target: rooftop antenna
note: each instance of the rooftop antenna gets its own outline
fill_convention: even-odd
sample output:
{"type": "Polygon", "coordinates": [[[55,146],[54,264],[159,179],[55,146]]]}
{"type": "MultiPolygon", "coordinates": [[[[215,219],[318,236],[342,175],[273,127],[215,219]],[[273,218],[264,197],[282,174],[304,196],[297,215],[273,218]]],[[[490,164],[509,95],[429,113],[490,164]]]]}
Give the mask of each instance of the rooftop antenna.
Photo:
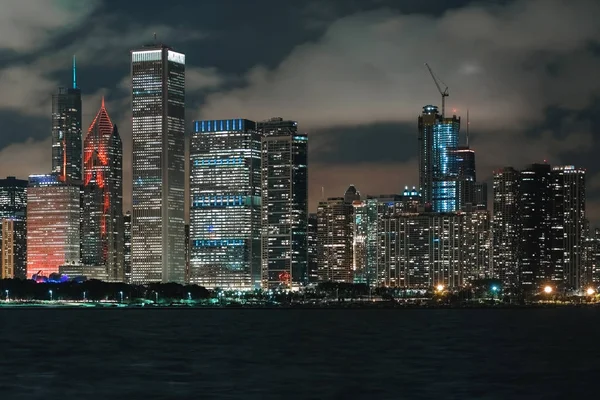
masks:
{"type": "Polygon", "coordinates": [[[436,86],[442,97],[442,115],[441,113],[442,119],[443,119],[445,115],[445,97],[449,96],[448,90],[448,86],[444,83],[438,78],[436,76],[433,72],[428,63],[425,63],[425,65],[429,71],[433,79],[436,86]],[[446,88],[442,90],[440,83],[444,86],[446,88]]]}
{"type": "Polygon", "coordinates": [[[325,199],[324,190],[324,186],[322,186],[321,189],[321,200],[324,201],[325,199]]]}
{"type": "Polygon", "coordinates": [[[154,39],[154,43],[156,46],[157,42],[157,35],[155,31],[153,34],[154,39]]]}
{"type": "Polygon", "coordinates": [[[73,81],[72,85],[73,89],[76,89],[77,87],[76,67],[76,57],[77,56],[73,55],[72,64],[72,77],[73,81]]]}
{"type": "Polygon", "coordinates": [[[468,148],[469,146],[469,127],[470,123],[469,118],[469,111],[467,108],[467,120],[466,137],[466,144],[468,148]]]}

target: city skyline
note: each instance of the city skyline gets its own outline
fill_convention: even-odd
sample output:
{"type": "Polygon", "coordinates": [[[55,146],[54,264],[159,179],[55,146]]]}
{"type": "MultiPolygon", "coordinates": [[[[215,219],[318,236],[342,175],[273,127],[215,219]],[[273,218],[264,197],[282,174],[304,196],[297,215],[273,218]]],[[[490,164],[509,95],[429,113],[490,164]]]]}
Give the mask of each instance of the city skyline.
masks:
{"type": "MultiPolygon", "coordinates": [[[[131,209],[131,131],[128,123],[127,52],[152,39],[152,33],[188,56],[186,135],[193,119],[219,118],[219,112],[256,121],[274,115],[300,120],[301,129],[311,134],[310,210],[314,212],[324,186],[326,197],[335,196],[352,182],[366,194],[399,192],[404,185],[417,185],[414,119],[424,104],[440,105],[439,95],[423,63],[427,61],[450,88],[445,108],[464,118],[469,107],[471,122],[471,146],[478,154],[477,176],[490,185],[493,170],[510,164],[519,169],[532,162],[547,160],[553,165],[571,164],[577,153],[578,166],[588,168],[588,215],[594,227],[600,221],[598,169],[592,162],[596,144],[590,134],[597,130],[598,103],[586,100],[599,89],[594,82],[582,82],[573,66],[583,64],[591,68],[598,62],[596,54],[584,47],[585,40],[596,38],[597,26],[589,18],[597,3],[581,1],[564,10],[559,2],[510,2],[496,7],[506,16],[500,19],[488,6],[455,1],[435,14],[427,14],[422,6],[409,4],[400,9],[392,2],[355,4],[331,1],[329,16],[304,4],[279,6],[280,11],[299,16],[293,21],[295,33],[287,38],[272,38],[262,30],[259,20],[256,35],[242,35],[248,25],[242,24],[230,33],[211,23],[198,27],[184,15],[178,28],[163,24],[164,18],[149,7],[145,25],[132,24],[119,40],[102,28],[100,16],[108,16],[127,25],[128,4],[107,6],[103,1],[85,7],[65,9],[51,2],[41,3],[40,10],[50,8],[73,22],[39,42],[24,40],[0,44],[10,55],[0,63],[0,68],[18,81],[20,96],[13,96],[10,81],[1,81],[7,97],[0,105],[8,129],[27,133],[22,135],[4,135],[0,140],[0,171],[24,179],[30,174],[49,170],[49,95],[71,82],[71,56],[77,54],[78,85],[83,88],[83,126],[88,126],[103,94],[124,139],[125,210],[131,209]],[[563,25],[573,18],[581,28],[578,33],[543,30],[537,38],[527,40],[523,32],[540,12],[563,25]],[[351,64],[368,58],[379,75],[338,63],[338,57],[323,60],[323,54],[340,54],[348,40],[357,41],[351,64]],[[431,28],[431,34],[440,44],[439,55],[431,55],[415,48],[407,37],[416,36],[425,49],[429,39],[421,36],[416,19],[423,18],[431,28]],[[556,77],[540,72],[551,60],[532,60],[529,54],[535,49],[543,49],[560,58],[556,77]],[[444,35],[449,28],[469,18],[495,20],[497,28],[468,24],[465,34],[444,35]],[[298,88],[298,82],[289,80],[288,75],[305,82],[322,82],[317,86],[310,84],[285,101],[281,98],[280,87],[298,88]],[[398,54],[388,61],[372,54],[363,41],[376,40],[387,48],[377,53],[398,54]],[[69,38],[81,23],[91,28],[67,45],[59,38],[69,38]],[[351,107],[349,102],[359,90],[370,103],[351,107]],[[247,51],[259,40],[270,44],[268,53],[247,51]],[[549,94],[541,90],[561,76],[573,90],[555,84],[549,94]],[[512,22],[511,36],[500,42],[495,35],[512,22]],[[290,69],[296,64],[311,66],[299,75],[290,69]],[[244,95],[254,99],[260,92],[262,100],[249,107],[244,95]],[[490,52],[504,60],[498,65],[491,64],[490,52]],[[46,54],[38,50],[42,44],[55,50],[46,54]],[[487,44],[488,50],[473,45],[478,39],[487,44]],[[274,84],[258,86],[262,79],[270,79],[274,84]],[[337,79],[326,74],[330,70],[339,71],[337,79]],[[526,71],[519,66],[525,62],[534,69],[526,71]],[[322,110],[329,109],[329,118],[324,118],[322,110]],[[323,107],[323,100],[336,107],[323,107]],[[29,157],[36,161],[23,163],[29,157]]],[[[216,13],[222,5],[197,5],[185,2],[166,14],[187,9],[216,13]]],[[[31,13],[31,25],[17,28],[36,37],[37,11],[31,13]]],[[[257,2],[258,9],[272,2],[257,2]]],[[[256,15],[268,22],[269,15],[256,15]]]]}

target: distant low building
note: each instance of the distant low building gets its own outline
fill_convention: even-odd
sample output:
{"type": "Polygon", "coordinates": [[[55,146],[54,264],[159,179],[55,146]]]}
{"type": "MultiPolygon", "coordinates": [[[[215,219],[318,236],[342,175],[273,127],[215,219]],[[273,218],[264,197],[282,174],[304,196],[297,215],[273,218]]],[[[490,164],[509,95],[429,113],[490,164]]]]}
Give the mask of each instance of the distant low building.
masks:
{"type": "Polygon", "coordinates": [[[67,264],[59,266],[59,274],[68,276],[69,279],[73,279],[79,277],[83,277],[88,280],[95,279],[95,280],[108,281],[109,277],[105,265],[93,265],[71,264],[67,264]]]}

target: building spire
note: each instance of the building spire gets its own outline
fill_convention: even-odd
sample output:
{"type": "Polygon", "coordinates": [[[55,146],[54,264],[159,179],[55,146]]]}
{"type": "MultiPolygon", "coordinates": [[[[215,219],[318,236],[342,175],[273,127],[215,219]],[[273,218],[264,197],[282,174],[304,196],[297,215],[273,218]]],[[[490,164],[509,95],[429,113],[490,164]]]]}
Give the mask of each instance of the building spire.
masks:
{"type": "Polygon", "coordinates": [[[105,100],[104,96],[102,96],[101,103],[101,108],[104,109],[105,109],[105,100]]]}
{"type": "Polygon", "coordinates": [[[74,54],[73,56],[72,66],[73,84],[73,89],[75,89],[77,88],[77,84],[76,67],[76,58],[74,54]]]}

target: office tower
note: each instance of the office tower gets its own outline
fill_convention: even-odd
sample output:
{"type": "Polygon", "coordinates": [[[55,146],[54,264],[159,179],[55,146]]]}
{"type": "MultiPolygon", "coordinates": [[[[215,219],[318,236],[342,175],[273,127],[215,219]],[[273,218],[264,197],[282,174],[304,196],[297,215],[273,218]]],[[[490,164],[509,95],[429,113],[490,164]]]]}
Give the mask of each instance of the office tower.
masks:
{"type": "Polygon", "coordinates": [[[117,127],[112,122],[105,107],[104,98],[101,106],[89,128],[84,143],[84,171],[83,202],[82,247],[82,263],[90,265],[105,265],[108,279],[112,281],[121,282],[125,280],[123,261],[123,248],[124,234],[123,227],[122,144],[117,127]]]}
{"type": "MultiPolygon", "coordinates": [[[[7,266],[5,270],[11,269],[11,276],[18,278],[24,279],[26,272],[26,241],[22,243],[21,238],[26,237],[26,228],[25,221],[26,217],[27,195],[27,189],[28,181],[9,176],[5,179],[0,179],[0,223],[5,220],[8,220],[6,228],[6,234],[10,239],[15,241],[5,245],[0,245],[0,258],[5,259],[3,252],[6,247],[11,252],[10,259],[15,265],[7,266]]],[[[4,238],[5,234],[3,233],[0,238],[4,238]]]]}
{"type": "Polygon", "coordinates": [[[185,229],[184,201],[185,181],[184,132],[185,128],[185,55],[174,51],[165,45],[154,45],[131,51],[133,164],[132,212],[132,279],[133,283],[162,282],[174,282],[183,283],[185,276],[185,229]]]}
{"type": "Polygon", "coordinates": [[[471,210],[463,214],[462,219],[462,241],[461,245],[464,276],[465,281],[472,282],[477,280],[494,278],[491,269],[491,218],[490,213],[486,210],[471,210]]]}
{"type": "Polygon", "coordinates": [[[584,242],[584,256],[585,270],[584,277],[586,286],[591,287],[597,287],[600,283],[600,230],[595,228],[594,232],[588,232],[584,242]]]}
{"type": "Polygon", "coordinates": [[[27,190],[27,277],[31,278],[34,274],[48,276],[53,273],[58,273],[60,265],[79,263],[80,253],[80,187],[63,182],[60,177],[53,175],[30,175],[29,180],[29,186],[27,190]]]}
{"type": "Polygon", "coordinates": [[[313,283],[318,281],[318,273],[317,245],[318,241],[317,236],[317,213],[310,213],[308,216],[307,234],[308,250],[308,261],[307,265],[308,273],[308,278],[309,282],[313,283]]]}
{"type": "Polygon", "coordinates": [[[77,86],[75,60],[73,57],[73,78],[72,87],[68,88],[59,88],[58,92],[52,96],[52,173],[59,177],[62,182],[72,181],[79,182],[82,180],[82,112],[81,91],[77,86]]]}
{"type": "Polygon", "coordinates": [[[501,280],[506,290],[516,289],[519,281],[518,270],[518,252],[520,235],[519,200],[519,172],[511,167],[506,167],[493,172],[493,216],[492,220],[493,256],[492,264],[493,268],[493,276],[501,280]]]}
{"type": "Polygon", "coordinates": [[[261,134],[256,130],[256,122],[242,119],[195,121],[190,146],[190,192],[191,196],[190,225],[190,283],[197,284],[207,287],[240,288],[259,288],[261,283],[261,134]]]}
{"type": "Polygon", "coordinates": [[[566,166],[556,166],[552,168],[552,200],[553,204],[551,228],[552,234],[551,242],[552,259],[551,263],[554,269],[554,280],[564,280],[565,288],[571,290],[584,290],[586,283],[585,275],[584,252],[584,244],[586,227],[585,170],[570,165],[566,166]]]}
{"type": "Polygon", "coordinates": [[[442,285],[446,288],[459,288],[463,283],[462,248],[462,216],[455,214],[423,213],[403,213],[382,217],[379,235],[382,248],[379,252],[379,268],[382,272],[380,285],[413,289],[426,289],[442,285]]]}
{"type": "Polygon", "coordinates": [[[520,283],[524,291],[531,293],[544,286],[551,283],[560,284],[563,278],[562,273],[562,266],[552,264],[551,260],[553,199],[551,185],[551,167],[547,164],[533,164],[520,172],[519,185],[519,201],[520,233],[519,250],[518,254],[520,283]]]}
{"type": "Polygon", "coordinates": [[[380,202],[376,199],[369,197],[364,200],[354,200],[353,205],[354,222],[353,229],[353,272],[354,283],[362,283],[371,286],[376,286],[377,278],[377,267],[378,221],[378,211],[380,202]]]}
{"type": "Polygon", "coordinates": [[[475,156],[475,152],[467,146],[460,146],[455,149],[451,149],[450,153],[456,164],[457,175],[456,180],[456,210],[464,210],[467,208],[475,208],[475,185],[476,179],[475,156]]]}
{"type": "Polygon", "coordinates": [[[488,204],[487,195],[488,187],[487,183],[483,182],[474,182],[473,193],[474,196],[473,201],[476,210],[488,210],[488,204]]]}
{"type": "Polygon", "coordinates": [[[27,196],[27,191],[28,181],[9,176],[5,179],[0,179],[0,220],[7,218],[25,218],[26,214],[27,196]]]}
{"type": "Polygon", "coordinates": [[[131,244],[132,240],[131,221],[131,213],[128,211],[123,217],[124,244],[123,246],[124,262],[124,270],[125,282],[129,284],[132,282],[131,271],[131,244]]]}
{"type": "Polygon", "coordinates": [[[307,155],[308,137],[306,133],[298,132],[298,125],[296,121],[285,121],[279,117],[257,123],[257,129],[262,136],[262,240],[261,251],[262,289],[297,287],[306,284],[308,279],[307,272],[308,253],[307,230],[308,202],[307,155]]]}
{"type": "Polygon", "coordinates": [[[333,197],[319,203],[317,212],[318,264],[318,275],[319,281],[326,281],[352,283],[354,279],[353,268],[353,243],[354,221],[354,210],[353,205],[354,201],[360,201],[360,194],[352,184],[345,193],[344,197],[333,197]]]}
{"type": "Polygon", "coordinates": [[[2,234],[0,277],[1,279],[14,278],[25,279],[26,275],[26,243],[27,245],[26,222],[24,218],[6,218],[1,221],[1,236],[2,234]]]}
{"type": "Polygon", "coordinates": [[[458,167],[454,151],[458,146],[460,123],[460,118],[454,116],[444,119],[438,112],[437,107],[429,105],[424,107],[422,115],[418,117],[419,141],[419,170],[420,188],[423,195],[424,204],[430,204],[434,212],[451,212],[457,210],[457,194],[456,181],[458,173],[458,167]]]}

